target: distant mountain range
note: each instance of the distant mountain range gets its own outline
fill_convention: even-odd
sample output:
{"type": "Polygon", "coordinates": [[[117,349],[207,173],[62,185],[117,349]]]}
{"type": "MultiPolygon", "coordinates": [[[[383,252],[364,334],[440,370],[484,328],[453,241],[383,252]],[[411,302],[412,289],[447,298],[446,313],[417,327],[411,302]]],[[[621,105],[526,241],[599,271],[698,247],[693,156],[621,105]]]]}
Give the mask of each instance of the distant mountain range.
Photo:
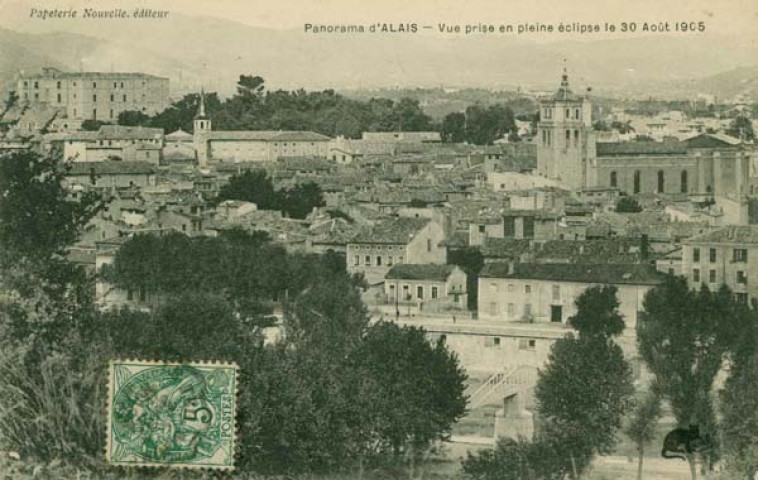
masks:
{"type": "Polygon", "coordinates": [[[724,99],[746,94],[758,100],[758,69],[756,47],[747,42],[736,43],[731,39],[668,37],[539,43],[511,37],[452,38],[430,35],[400,36],[372,36],[316,35],[290,30],[265,29],[214,18],[174,15],[168,20],[143,22],[95,21],[42,22],[12,14],[13,8],[29,10],[22,5],[9,7],[0,20],[0,87],[6,87],[19,70],[30,72],[47,65],[69,70],[142,71],[171,78],[174,94],[197,90],[201,85],[224,94],[232,94],[237,76],[242,73],[264,76],[268,88],[345,89],[407,87],[480,87],[503,90],[527,89],[546,90],[556,87],[565,58],[576,91],[591,86],[597,94],[615,96],[643,96],[691,98],[698,93],[712,94],[724,99]],[[66,33],[53,31],[65,25],[66,33]]]}

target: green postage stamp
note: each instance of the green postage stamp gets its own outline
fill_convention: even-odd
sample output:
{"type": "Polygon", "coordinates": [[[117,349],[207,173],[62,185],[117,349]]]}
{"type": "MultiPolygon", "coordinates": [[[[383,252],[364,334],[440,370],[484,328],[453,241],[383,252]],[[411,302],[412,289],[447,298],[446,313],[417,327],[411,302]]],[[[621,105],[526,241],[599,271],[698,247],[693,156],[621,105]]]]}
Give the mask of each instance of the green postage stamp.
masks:
{"type": "Polygon", "coordinates": [[[236,401],[238,368],[235,364],[215,363],[167,363],[148,361],[115,360],[110,362],[106,458],[111,465],[128,466],[150,466],[184,468],[233,469],[236,437],[236,401]]]}

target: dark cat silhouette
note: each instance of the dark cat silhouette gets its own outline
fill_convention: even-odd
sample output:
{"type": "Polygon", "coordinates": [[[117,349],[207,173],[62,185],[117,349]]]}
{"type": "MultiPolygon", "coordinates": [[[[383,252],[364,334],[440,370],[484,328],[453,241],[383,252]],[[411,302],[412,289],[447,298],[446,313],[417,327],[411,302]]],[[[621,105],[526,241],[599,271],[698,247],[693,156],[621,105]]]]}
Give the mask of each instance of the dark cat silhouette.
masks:
{"type": "Polygon", "coordinates": [[[699,425],[690,425],[690,428],[677,428],[668,433],[665,438],[663,444],[663,448],[661,453],[664,458],[679,458],[686,461],[686,455],[705,450],[708,446],[708,436],[700,437],[699,425]]]}

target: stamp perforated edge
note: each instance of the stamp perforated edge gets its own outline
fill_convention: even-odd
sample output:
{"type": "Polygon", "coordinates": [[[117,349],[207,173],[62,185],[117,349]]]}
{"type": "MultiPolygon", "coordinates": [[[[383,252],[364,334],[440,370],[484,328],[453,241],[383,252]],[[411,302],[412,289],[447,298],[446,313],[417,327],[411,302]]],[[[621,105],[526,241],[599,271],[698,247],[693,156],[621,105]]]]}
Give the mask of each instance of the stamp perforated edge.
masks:
{"type": "Polygon", "coordinates": [[[194,360],[184,362],[176,361],[147,360],[136,358],[115,358],[108,361],[106,405],[106,423],[105,462],[108,467],[133,469],[146,468],[160,468],[176,470],[186,469],[191,470],[209,470],[230,472],[235,470],[235,465],[238,455],[238,446],[240,439],[238,422],[239,388],[240,369],[238,364],[234,362],[194,360]],[[120,363],[134,363],[147,366],[185,366],[205,368],[215,366],[233,368],[235,373],[234,380],[234,395],[235,403],[234,407],[233,424],[234,432],[232,436],[233,440],[231,456],[232,460],[232,465],[199,465],[176,463],[163,463],[147,462],[133,465],[110,462],[111,444],[111,427],[112,399],[115,393],[113,382],[115,365],[120,363]]]}

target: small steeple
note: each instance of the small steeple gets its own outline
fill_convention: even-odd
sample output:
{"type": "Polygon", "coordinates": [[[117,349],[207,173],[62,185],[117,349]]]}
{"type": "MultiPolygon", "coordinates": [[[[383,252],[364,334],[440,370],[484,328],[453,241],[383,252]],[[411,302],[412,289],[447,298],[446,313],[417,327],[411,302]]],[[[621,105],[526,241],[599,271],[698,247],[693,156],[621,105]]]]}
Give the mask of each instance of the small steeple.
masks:
{"type": "Polygon", "coordinates": [[[195,119],[206,119],[205,106],[204,93],[204,89],[201,88],[201,92],[200,95],[198,112],[195,117],[195,119]]]}
{"type": "Polygon", "coordinates": [[[564,89],[568,89],[569,85],[568,79],[568,75],[566,67],[564,65],[562,77],[561,86],[564,89]]]}

